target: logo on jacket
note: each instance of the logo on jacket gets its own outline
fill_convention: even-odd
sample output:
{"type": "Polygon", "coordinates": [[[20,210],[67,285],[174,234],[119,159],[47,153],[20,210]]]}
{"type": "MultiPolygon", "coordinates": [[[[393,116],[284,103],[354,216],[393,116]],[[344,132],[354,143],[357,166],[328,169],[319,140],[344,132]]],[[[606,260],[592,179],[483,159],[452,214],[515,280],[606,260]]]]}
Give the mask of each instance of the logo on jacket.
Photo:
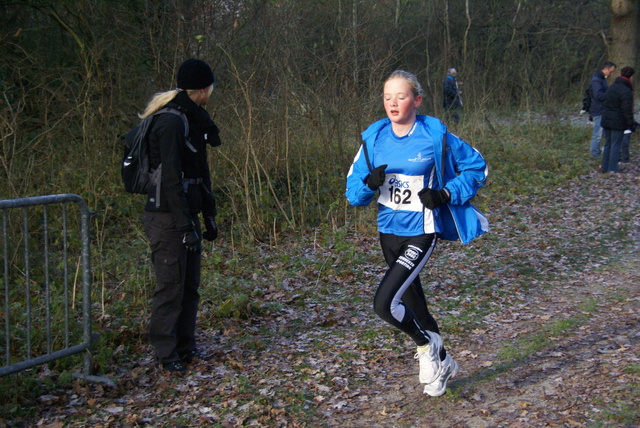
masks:
{"type": "Polygon", "coordinates": [[[421,153],[420,151],[416,157],[412,159],[408,159],[408,161],[413,162],[427,162],[432,159],[431,157],[425,158],[422,157],[421,153]]]}

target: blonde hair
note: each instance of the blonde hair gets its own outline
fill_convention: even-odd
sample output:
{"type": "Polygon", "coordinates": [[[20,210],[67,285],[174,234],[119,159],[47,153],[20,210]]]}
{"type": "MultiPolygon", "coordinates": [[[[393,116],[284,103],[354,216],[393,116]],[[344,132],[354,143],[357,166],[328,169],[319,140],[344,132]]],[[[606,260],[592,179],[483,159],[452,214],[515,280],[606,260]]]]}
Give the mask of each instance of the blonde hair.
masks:
{"type": "MultiPolygon", "coordinates": [[[[147,105],[143,113],[137,115],[141,118],[141,120],[153,114],[162,108],[176,97],[178,93],[182,91],[181,89],[175,89],[167,91],[156,93],[151,99],[147,105]]],[[[191,89],[186,91],[187,95],[191,96],[190,95],[200,90],[201,89],[191,89]]],[[[213,89],[213,84],[208,87],[209,96],[213,89]]]]}
{"type": "Polygon", "coordinates": [[[162,108],[168,103],[173,100],[180,91],[180,89],[177,89],[168,91],[156,93],[151,99],[147,105],[143,113],[137,115],[142,119],[146,118],[156,112],[162,108]]]}
{"type": "Polygon", "coordinates": [[[401,78],[405,79],[411,88],[413,93],[415,97],[420,96],[424,96],[424,91],[417,78],[415,74],[402,70],[393,71],[385,81],[385,83],[390,80],[396,78],[401,78]]]}

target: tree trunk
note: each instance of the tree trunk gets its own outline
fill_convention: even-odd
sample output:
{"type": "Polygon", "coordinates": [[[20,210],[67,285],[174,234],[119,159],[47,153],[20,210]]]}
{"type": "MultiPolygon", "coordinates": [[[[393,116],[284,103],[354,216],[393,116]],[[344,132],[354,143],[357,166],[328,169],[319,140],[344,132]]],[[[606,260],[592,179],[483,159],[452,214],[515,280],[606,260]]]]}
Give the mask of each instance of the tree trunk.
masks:
{"type": "Polygon", "coordinates": [[[444,37],[445,41],[444,56],[444,62],[447,68],[450,68],[451,54],[451,36],[450,32],[449,9],[449,4],[448,0],[445,0],[444,7],[444,27],[445,33],[444,37]]]}
{"type": "Polygon", "coordinates": [[[626,66],[632,66],[637,69],[638,63],[638,53],[640,18],[640,0],[611,0],[611,37],[610,56],[611,60],[617,64],[617,71],[626,66]]]}

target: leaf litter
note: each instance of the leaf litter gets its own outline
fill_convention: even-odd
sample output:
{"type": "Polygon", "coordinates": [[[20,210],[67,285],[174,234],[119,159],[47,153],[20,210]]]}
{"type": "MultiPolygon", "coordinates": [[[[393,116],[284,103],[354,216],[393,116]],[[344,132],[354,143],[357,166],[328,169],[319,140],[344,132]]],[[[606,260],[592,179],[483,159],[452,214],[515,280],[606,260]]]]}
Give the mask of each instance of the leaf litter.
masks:
{"type": "Polygon", "coordinates": [[[416,427],[466,427],[591,426],[600,422],[631,427],[640,423],[637,412],[628,411],[640,405],[640,334],[638,329],[640,292],[640,178],[638,165],[626,164],[624,173],[601,175],[596,170],[542,196],[528,197],[488,210],[492,231],[467,246],[443,241],[422,277],[432,312],[440,323],[446,347],[460,365],[460,374],[449,383],[448,393],[435,399],[421,394],[412,342],[377,318],[371,307],[373,293],[385,270],[375,234],[348,232],[346,239],[362,256],[360,266],[346,266],[341,251],[302,240],[277,247],[259,246],[254,255],[278,270],[278,253],[301,254],[299,274],[285,279],[277,286],[268,283],[274,277],[263,277],[265,294],[257,302],[262,305],[279,302],[279,308],[242,319],[223,319],[216,328],[199,331],[199,341],[214,359],[194,365],[185,377],[170,377],[154,368],[150,350],[141,344],[140,355],[131,365],[106,374],[118,383],[117,389],[80,383],[55,395],[40,396],[36,421],[0,421],[0,425],[54,427],[63,426],[141,426],[416,427]]]}

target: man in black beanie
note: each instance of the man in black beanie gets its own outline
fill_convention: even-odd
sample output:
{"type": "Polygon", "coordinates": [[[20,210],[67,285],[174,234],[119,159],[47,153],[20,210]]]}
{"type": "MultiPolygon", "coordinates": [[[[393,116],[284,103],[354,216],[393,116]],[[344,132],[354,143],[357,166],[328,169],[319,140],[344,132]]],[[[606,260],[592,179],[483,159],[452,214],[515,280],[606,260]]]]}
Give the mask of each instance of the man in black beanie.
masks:
{"type": "Polygon", "coordinates": [[[149,329],[149,339],[154,348],[157,362],[168,372],[183,373],[195,359],[209,359],[197,348],[195,336],[197,314],[200,297],[198,291],[200,285],[202,238],[210,241],[217,238],[216,207],[212,192],[210,174],[206,150],[207,145],[220,146],[219,130],[204,107],[211,96],[215,79],[209,64],[197,59],[188,59],[179,68],[177,75],[178,89],[156,94],[149,103],[141,117],[145,118],[167,107],[170,111],[155,115],[149,133],[149,149],[150,165],[152,169],[161,171],[160,178],[150,187],[143,217],[146,235],[149,239],[157,284],[152,297],[152,305],[149,329]],[[205,228],[204,234],[201,228],[199,217],[201,212],[205,228]]]}

